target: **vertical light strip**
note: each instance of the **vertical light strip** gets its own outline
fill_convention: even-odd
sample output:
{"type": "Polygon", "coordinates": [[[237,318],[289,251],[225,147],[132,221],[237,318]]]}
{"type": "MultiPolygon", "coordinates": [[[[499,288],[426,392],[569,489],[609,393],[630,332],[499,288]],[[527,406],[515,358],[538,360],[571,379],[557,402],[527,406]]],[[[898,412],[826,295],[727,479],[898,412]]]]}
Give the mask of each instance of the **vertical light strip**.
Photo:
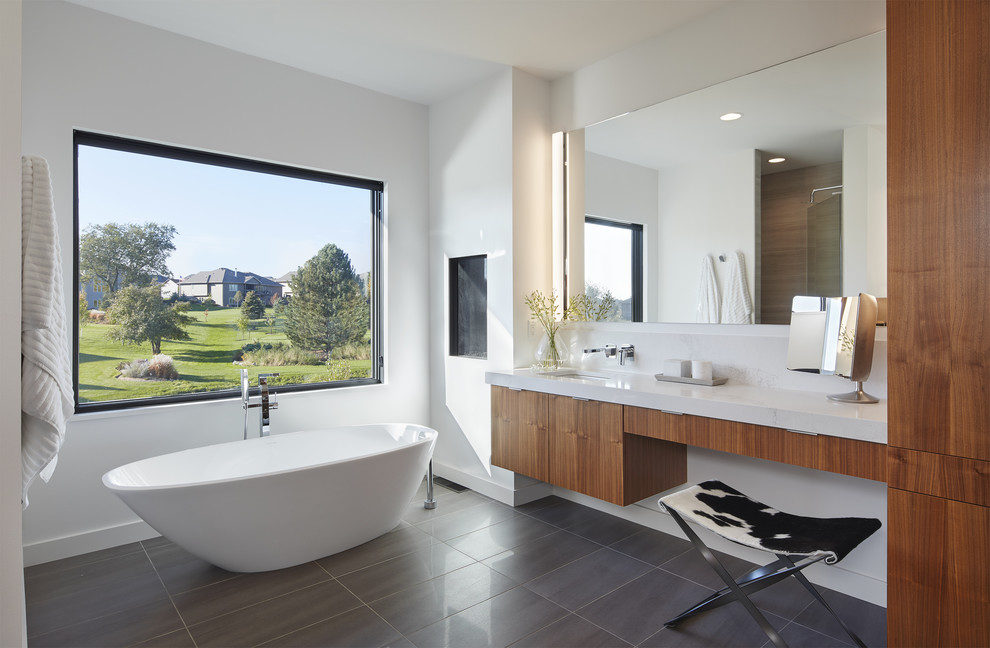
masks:
{"type": "Polygon", "coordinates": [[[567,134],[563,132],[552,133],[552,197],[551,201],[552,209],[552,274],[553,290],[566,299],[567,291],[567,154],[567,134]]]}

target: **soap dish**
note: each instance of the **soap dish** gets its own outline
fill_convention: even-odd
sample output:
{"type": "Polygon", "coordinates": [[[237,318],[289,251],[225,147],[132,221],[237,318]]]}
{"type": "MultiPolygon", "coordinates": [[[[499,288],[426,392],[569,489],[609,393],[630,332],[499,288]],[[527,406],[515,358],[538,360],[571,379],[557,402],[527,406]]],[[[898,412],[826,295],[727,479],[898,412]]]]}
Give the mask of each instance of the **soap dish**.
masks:
{"type": "Polygon", "coordinates": [[[669,376],[659,373],[654,375],[657,381],[661,381],[681,383],[708,386],[716,386],[724,384],[728,381],[726,377],[715,377],[710,380],[690,378],[691,377],[669,376]]]}

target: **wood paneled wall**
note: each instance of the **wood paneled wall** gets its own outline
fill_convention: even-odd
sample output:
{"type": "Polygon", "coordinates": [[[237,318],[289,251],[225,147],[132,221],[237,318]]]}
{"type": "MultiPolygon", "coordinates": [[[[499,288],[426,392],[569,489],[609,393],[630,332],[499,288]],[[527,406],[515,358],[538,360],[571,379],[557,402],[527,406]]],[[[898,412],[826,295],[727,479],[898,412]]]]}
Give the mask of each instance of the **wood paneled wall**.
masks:
{"type": "Polygon", "coordinates": [[[987,490],[990,485],[990,215],[990,3],[985,0],[887,0],[888,90],[888,365],[889,454],[888,641],[891,646],[990,646],[990,517],[987,490]]]}

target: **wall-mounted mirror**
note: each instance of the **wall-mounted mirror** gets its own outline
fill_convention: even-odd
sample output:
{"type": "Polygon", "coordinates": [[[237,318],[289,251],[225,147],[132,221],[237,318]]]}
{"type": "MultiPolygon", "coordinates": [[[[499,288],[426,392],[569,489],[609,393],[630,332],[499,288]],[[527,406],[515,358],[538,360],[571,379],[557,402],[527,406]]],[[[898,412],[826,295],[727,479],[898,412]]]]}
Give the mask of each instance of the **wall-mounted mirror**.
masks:
{"type": "Polygon", "coordinates": [[[568,173],[568,293],[609,291],[621,302],[637,302],[644,322],[695,322],[704,258],[712,259],[716,285],[723,298],[728,291],[731,260],[741,251],[754,323],[788,324],[794,295],[872,294],[886,296],[886,180],[885,33],[880,32],[569,133],[567,147],[568,173]],[[639,228],[641,281],[632,280],[628,260],[637,255],[598,234],[603,221],[639,228]],[[737,120],[719,119],[731,112],[742,114],[737,120]]]}

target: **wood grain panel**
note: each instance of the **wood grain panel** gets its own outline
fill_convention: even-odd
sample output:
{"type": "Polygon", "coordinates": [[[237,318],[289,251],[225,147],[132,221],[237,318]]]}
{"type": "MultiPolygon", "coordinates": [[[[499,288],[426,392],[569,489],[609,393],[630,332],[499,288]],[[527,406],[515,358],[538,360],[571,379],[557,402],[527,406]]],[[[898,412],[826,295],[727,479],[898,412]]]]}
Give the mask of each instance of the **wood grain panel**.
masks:
{"type": "Polygon", "coordinates": [[[643,436],[683,443],[686,441],[686,430],[681,424],[681,415],[669,413],[664,411],[631,406],[624,406],[624,431],[628,434],[643,436]]]}
{"type": "Polygon", "coordinates": [[[889,448],[889,485],[892,487],[983,506],[990,506],[990,462],[975,460],[959,457],[920,452],[899,448],[889,448]]]}
{"type": "Polygon", "coordinates": [[[990,642],[990,571],[985,568],[985,559],[990,553],[990,508],[948,500],[891,488],[888,492],[888,598],[891,603],[887,610],[888,646],[989,646],[990,642]]]}
{"type": "Polygon", "coordinates": [[[622,406],[610,403],[582,400],[564,396],[550,395],[549,481],[556,485],[614,503],[621,502],[623,474],[622,429],[622,406]]]}
{"type": "Polygon", "coordinates": [[[515,390],[493,385],[491,389],[492,453],[491,464],[543,481],[549,480],[548,458],[549,424],[548,394],[515,390]]]}
{"type": "Polygon", "coordinates": [[[889,445],[984,460],[990,459],[990,301],[985,298],[990,289],[990,123],[990,3],[961,0],[900,0],[888,3],[888,256],[889,334],[888,349],[889,445]]]}
{"type": "Polygon", "coordinates": [[[625,433],[676,442],[699,447],[880,481],[886,481],[886,445],[823,435],[809,435],[778,428],[689,415],[682,415],[655,410],[625,406],[625,433]]]}
{"type": "Polygon", "coordinates": [[[820,460],[819,469],[871,480],[885,482],[888,476],[887,465],[887,445],[883,444],[823,435],[819,435],[819,445],[820,460]]]}

